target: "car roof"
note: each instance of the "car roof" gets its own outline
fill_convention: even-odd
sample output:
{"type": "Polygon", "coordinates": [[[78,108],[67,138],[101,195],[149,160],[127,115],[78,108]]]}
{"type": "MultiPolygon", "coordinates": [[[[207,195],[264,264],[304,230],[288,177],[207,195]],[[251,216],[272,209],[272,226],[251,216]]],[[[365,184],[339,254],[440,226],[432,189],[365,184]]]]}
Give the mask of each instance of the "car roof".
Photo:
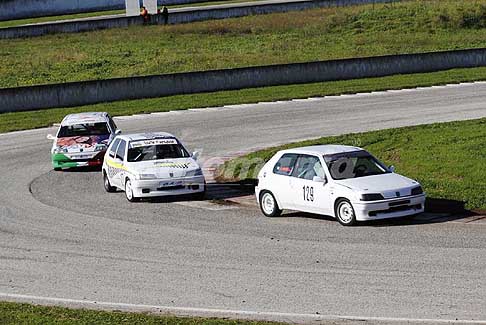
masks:
{"type": "Polygon", "coordinates": [[[130,142],[131,141],[149,140],[153,139],[162,138],[173,138],[177,139],[175,136],[169,133],[165,132],[149,132],[145,133],[124,134],[118,136],[116,137],[130,142]]]}
{"type": "Polygon", "coordinates": [[[348,152],[363,151],[364,149],[357,147],[353,146],[341,145],[313,145],[315,146],[310,146],[288,149],[280,151],[280,153],[293,153],[302,154],[323,155],[330,155],[348,152]]]}
{"type": "Polygon", "coordinates": [[[108,116],[109,116],[107,112],[84,112],[86,113],[82,113],[70,114],[64,117],[63,121],[61,123],[62,126],[73,125],[83,123],[94,123],[107,122],[108,120],[108,116]]]}

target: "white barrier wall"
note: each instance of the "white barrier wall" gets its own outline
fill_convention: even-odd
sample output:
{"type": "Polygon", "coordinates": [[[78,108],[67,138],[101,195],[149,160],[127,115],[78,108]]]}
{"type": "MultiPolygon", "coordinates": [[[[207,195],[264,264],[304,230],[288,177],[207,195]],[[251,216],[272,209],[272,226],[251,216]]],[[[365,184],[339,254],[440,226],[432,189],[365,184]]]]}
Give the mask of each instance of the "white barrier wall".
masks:
{"type": "Polygon", "coordinates": [[[140,15],[140,11],[139,0],[125,0],[126,12],[126,16],[136,16],[140,15]]]}
{"type": "Polygon", "coordinates": [[[157,0],[143,0],[143,6],[147,9],[149,14],[157,14],[157,0]]]}

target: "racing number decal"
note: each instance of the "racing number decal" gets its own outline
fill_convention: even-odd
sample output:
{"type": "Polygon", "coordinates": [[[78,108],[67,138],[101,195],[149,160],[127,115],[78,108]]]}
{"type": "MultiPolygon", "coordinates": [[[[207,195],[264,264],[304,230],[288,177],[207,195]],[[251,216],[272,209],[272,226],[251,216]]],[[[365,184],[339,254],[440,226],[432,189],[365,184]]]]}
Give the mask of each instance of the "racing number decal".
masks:
{"type": "Polygon", "coordinates": [[[303,186],[303,189],[304,201],[314,201],[314,190],[312,186],[303,186]]]}

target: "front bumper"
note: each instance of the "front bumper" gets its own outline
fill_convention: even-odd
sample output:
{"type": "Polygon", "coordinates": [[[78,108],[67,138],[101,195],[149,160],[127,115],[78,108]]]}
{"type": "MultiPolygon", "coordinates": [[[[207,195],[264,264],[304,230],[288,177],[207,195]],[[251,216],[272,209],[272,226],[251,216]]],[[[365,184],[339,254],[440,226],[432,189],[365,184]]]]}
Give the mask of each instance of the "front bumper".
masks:
{"type": "Polygon", "coordinates": [[[355,212],[356,220],[360,221],[384,219],[389,218],[403,217],[424,212],[425,200],[425,194],[421,194],[421,195],[405,197],[394,199],[385,200],[370,202],[354,202],[353,205],[355,212]]]}
{"type": "Polygon", "coordinates": [[[101,166],[103,162],[103,158],[105,153],[106,152],[102,151],[100,152],[88,153],[77,155],[68,156],[64,154],[52,154],[52,162],[53,168],[71,168],[91,166],[101,166]]]}
{"type": "Polygon", "coordinates": [[[191,177],[169,180],[164,179],[142,180],[132,180],[132,188],[134,196],[139,198],[148,197],[173,196],[175,195],[194,194],[204,192],[206,189],[206,184],[204,176],[194,176],[196,177],[191,177]]]}

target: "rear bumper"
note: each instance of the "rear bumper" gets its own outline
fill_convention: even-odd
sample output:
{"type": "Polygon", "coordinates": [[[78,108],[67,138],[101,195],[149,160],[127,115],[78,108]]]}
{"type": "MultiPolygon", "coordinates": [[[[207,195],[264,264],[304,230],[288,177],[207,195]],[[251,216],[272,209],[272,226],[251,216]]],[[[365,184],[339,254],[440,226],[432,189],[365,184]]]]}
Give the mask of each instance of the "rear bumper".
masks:
{"type": "Polygon", "coordinates": [[[403,217],[412,215],[424,212],[425,200],[425,193],[417,196],[404,197],[399,199],[387,200],[376,202],[355,202],[353,205],[355,211],[356,219],[359,221],[374,220],[390,218],[403,217]]]}
{"type": "Polygon", "coordinates": [[[63,154],[52,154],[52,162],[53,168],[71,168],[93,166],[101,166],[103,162],[104,152],[89,153],[85,154],[82,159],[78,159],[74,157],[69,157],[63,154]]]}
{"type": "Polygon", "coordinates": [[[135,197],[154,197],[169,196],[191,194],[200,193],[206,191],[206,184],[204,176],[196,176],[181,179],[169,180],[175,184],[173,185],[168,184],[168,185],[162,187],[161,183],[167,183],[167,180],[158,179],[152,180],[136,180],[132,181],[132,189],[135,197]]]}

